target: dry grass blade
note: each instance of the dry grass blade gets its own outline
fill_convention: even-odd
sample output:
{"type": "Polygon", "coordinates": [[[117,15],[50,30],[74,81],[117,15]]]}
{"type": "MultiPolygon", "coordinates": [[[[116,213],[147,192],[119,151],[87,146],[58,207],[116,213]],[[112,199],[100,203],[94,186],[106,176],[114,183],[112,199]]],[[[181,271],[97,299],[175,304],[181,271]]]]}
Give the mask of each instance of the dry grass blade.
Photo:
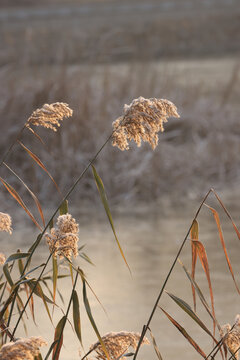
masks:
{"type": "MultiPolygon", "coordinates": [[[[214,320],[215,318],[214,301],[213,291],[212,288],[210,276],[210,272],[208,263],[207,254],[205,249],[202,243],[198,240],[191,240],[192,244],[196,247],[197,254],[200,260],[202,266],[207,278],[209,289],[211,301],[212,313],[214,320]]],[[[215,332],[215,320],[213,322],[214,330],[214,334],[215,332]]]]}
{"type": "Polygon", "coordinates": [[[236,288],[239,294],[240,294],[240,290],[235,279],[235,278],[232,266],[230,260],[228,256],[226,247],[221,226],[219,215],[217,211],[213,208],[205,204],[205,206],[211,210],[214,216],[214,218],[216,222],[219,234],[219,236],[222,246],[226,259],[228,266],[230,272],[236,288]]]}
{"type": "Polygon", "coordinates": [[[43,213],[42,208],[39,201],[37,197],[30,189],[26,184],[12,169],[5,163],[4,164],[17,178],[24,186],[30,194],[32,197],[37,207],[41,218],[43,223],[43,226],[45,226],[45,221],[43,213]]]}
{"type": "Polygon", "coordinates": [[[182,334],[195,349],[204,359],[206,359],[206,355],[202,349],[199,346],[191,337],[181,325],[176,321],[164,310],[160,307],[161,309],[168,318],[173,324],[182,334]]]}
{"type": "Polygon", "coordinates": [[[160,352],[158,347],[154,336],[153,335],[151,329],[150,331],[150,327],[149,329],[150,335],[153,343],[154,349],[159,360],[163,360],[163,359],[160,352]]]}
{"type": "Polygon", "coordinates": [[[211,190],[215,196],[222,207],[224,211],[230,220],[238,237],[239,241],[240,239],[240,233],[230,214],[224,205],[222,201],[215,191],[212,188],[211,190]]]}
{"type": "Polygon", "coordinates": [[[18,141],[18,142],[23,148],[37,164],[45,171],[54,184],[56,188],[60,194],[61,195],[62,195],[60,190],[57,184],[52,176],[46,168],[42,162],[37,156],[36,154],[35,154],[26,147],[22,142],[18,141]]]}
{"type": "MultiPolygon", "coordinates": [[[[196,219],[194,219],[193,223],[191,228],[190,235],[191,240],[198,240],[199,232],[199,228],[198,223],[196,219]]],[[[192,278],[195,279],[195,272],[197,257],[197,253],[196,248],[191,242],[192,260],[192,278]]],[[[196,311],[196,298],[195,289],[193,285],[192,286],[192,291],[194,307],[194,311],[196,311]]]]}
{"type": "Polygon", "coordinates": [[[36,220],[32,214],[28,209],[24,203],[20,196],[15,189],[4,180],[0,177],[0,180],[5,187],[8,191],[15,199],[25,211],[37,227],[42,231],[42,229],[41,227],[36,220]]]}

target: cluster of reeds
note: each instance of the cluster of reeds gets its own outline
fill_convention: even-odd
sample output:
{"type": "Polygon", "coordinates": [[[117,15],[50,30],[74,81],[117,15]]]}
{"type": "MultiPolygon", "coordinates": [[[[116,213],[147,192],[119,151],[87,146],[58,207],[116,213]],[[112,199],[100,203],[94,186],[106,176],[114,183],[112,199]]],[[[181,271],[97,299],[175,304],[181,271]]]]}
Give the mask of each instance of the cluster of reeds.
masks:
{"type": "MultiPolygon", "coordinates": [[[[240,234],[233,220],[218,195],[213,189],[209,190],[200,205],[163,284],[149,317],[141,333],[135,333],[130,331],[112,332],[105,335],[101,335],[93,316],[87,292],[92,290],[83,269],[79,265],[78,256],[91,263],[91,259],[83,251],[82,243],[78,244],[79,240],[79,226],[77,220],[69,213],[68,199],[90,167],[99,193],[99,194],[121,255],[130,272],[130,268],[118,239],[102,179],[99,175],[94,164],[105,145],[110,141],[121,150],[129,150],[129,141],[134,140],[139,147],[142,141],[148,142],[153,149],[158,145],[158,133],[164,130],[163,125],[171,117],[180,117],[174,104],[167,100],[154,98],[148,99],[141,97],[124,106],[123,115],[114,121],[111,133],[73,184],[62,198],[57,208],[47,222],[38,197],[30,188],[7,163],[8,155],[13,152],[15,145],[28,154],[44,172],[48,175],[61,195],[60,189],[40,158],[21,141],[21,136],[24,130],[30,130],[32,134],[42,141],[40,135],[36,133],[34,126],[39,126],[56,131],[61,121],[72,116],[72,111],[66,103],[45,104],[42,108],[38,109],[30,116],[14,142],[9,148],[5,154],[0,165],[5,168],[18,179],[32,197],[39,212],[39,221],[34,215],[17,191],[7,180],[0,177],[0,181],[6,190],[21,206],[40,232],[36,240],[26,252],[17,251],[13,254],[0,254],[0,264],[2,268],[0,279],[0,338],[1,342],[0,359],[43,359],[39,348],[48,344],[42,337],[19,338],[15,336],[19,334],[19,324],[23,322],[28,308],[35,323],[35,296],[40,297],[46,310],[50,322],[54,322],[53,315],[50,310],[50,306],[57,311],[62,311],[63,315],[55,326],[54,340],[50,345],[44,359],[51,355],[53,360],[59,359],[63,342],[65,325],[69,319],[70,308],[73,308],[73,327],[79,342],[83,347],[79,303],[78,279],[82,282],[82,297],[86,313],[98,339],[96,343],[92,345],[82,359],[86,358],[89,354],[94,353],[96,359],[117,360],[132,356],[136,360],[141,344],[150,344],[145,334],[149,331],[157,357],[161,360],[162,358],[155,339],[150,329],[150,324],[157,309],[161,310],[204,359],[213,359],[220,352],[222,357],[227,359],[230,352],[232,358],[237,358],[240,344],[240,330],[239,315],[236,316],[235,322],[232,326],[228,324],[221,326],[215,317],[214,299],[206,250],[203,244],[199,239],[198,223],[197,218],[203,206],[207,207],[214,216],[224,254],[236,289],[240,293],[226,248],[217,211],[205,203],[210,194],[214,195],[230,220],[240,241],[240,234]],[[180,324],[164,309],[160,307],[159,302],[178,259],[192,287],[194,310],[183,300],[173,294],[166,292],[168,296],[196,322],[201,329],[205,331],[214,342],[214,349],[207,355],[180,324]],[[58,290],[58,283],[61,277],[71,276],[72,289],[65,311],[57,302],[56,294],[58,290]],[[207,302],[195,279],[196,260],[199,259],[207,278],[210,293],[211,307],[207,302]],[[31,267],[31,260],[43,239],[49,247],[49,256],[43,264],[31,267]],[[192,263],[192,269],[191,274],[186,268],[179,258],[181,252],[187,240],[191,241],[192,263]],[[196,312],[196,293],[213,322],[213,330],[208,329],[196,312]],[[69,273],[61,274],[58,269],[63,262],[69,269],[69,273]],[[16,267],[19,275],[14,281],[12,274],[16,267]],[[215,337],[215,330],[216,325],[219,332],[220,341],[215,337]],[[46,270],[51,260],[52,264],[50,271],[46,277],[46,270]],[[17,319],[13,325],[15,312],[17,319]],[[52,290],[50,290],[49,280],[52,284],[52,290]],[[135,352],[130,352],[130,347],[135,352]]],[[[0,213],[0,231],[12,232],[12,222],[9,214],[0,213]]]]}

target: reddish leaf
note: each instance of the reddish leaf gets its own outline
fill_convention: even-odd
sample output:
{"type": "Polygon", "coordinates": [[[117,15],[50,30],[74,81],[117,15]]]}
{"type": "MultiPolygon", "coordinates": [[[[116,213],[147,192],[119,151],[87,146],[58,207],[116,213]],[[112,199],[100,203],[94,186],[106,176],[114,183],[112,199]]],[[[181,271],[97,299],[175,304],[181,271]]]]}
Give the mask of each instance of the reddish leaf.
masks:
{"type": "MultiPolygon", "coordinates": [[[[196,247],[194,246],[192,242],[191,242],[192,260],[192,278],[195,279],[195,271],[197,258],[197,254],[196,247]]],[[[191,228],[190,235],[191,240],[198,240],[199,229],[197,220],[194,220],[191,228]]],[[[195,289],[193,285],[192,286],[192,293],[193,297],[194,311],[196,311],[196,298],[195,289]]]]}
{"type": "Polygon", "coordinates": [[[206,354],[203,351],[199,346],[191,337],[181,325],[175,320],[164,310],[160,307],[161,309],[165,314],[168,318],[173,324],[182,334],[189,342],[195,349],[203,358],[206,358],[206,354]]]}
{"type": "Polygon", "coordinates": [[[24,149],[32,158],[48,175],[54,184],[60,194],[61,194],[60,190],[57,184],[53,178],[44,165],[40,159],[24,145],[22,142],[18,141],[18,142],[24,149]]]}
{"type": "Polygon", "coordinates": [[[224,211],[230,220],[238,237],[239,241],[240,239],[240,233],[232,218],[230,214],[224,205],[220,198],[214,190],[212,188],[212,191],[222,207],[224,211]]]}
{"type": "Polygon", "coordinates": [[[240,290],[236,282],[231,264],[228,256],[224,239],[223,234],[221,227],[219,216],[218,212],[213,208],[205,204],[212,212],[213,214],[218,228],[219,236],[223,249],[226,259],[229,269],[230,272],[236,288],[239,294],[240,294],[240,290]]]}
{"type": "Polygon", "coordinates": [[[24,186],[28,191],[32,197],[37,207],[41,218],[44,226],[45,228],[45,221],[43,213],[42,208],[38,199],[36,196],[30,189],[26,184],[6,163],[3,164],[18,178],[18,179],[24,186]]]}
{"type": "MultiPolygon", "coordinates": [[[[209,287],[210,296],[211,300],[212,312],[214,318],[215,318],[214,301],[213,292],[211,283],[209,267],[208,263],[207,254],[205,249],[202,243],[198,240],[191,240],[193,245],[196,247],[197,254],[199,258],[204,271],[206,275],[209,287]]],[[[215,328],[215,321],[213,321],[214,323],[214,330],[215,328]]]]}
{"type": "Polygon", "coordinates": [[[14,188],[10,185],[4,180],[0,177],[0,180],[5,187],[8,191],[22,207],[29,216],[36,226],[42,231],[42,229],[41,227],[36,220],[29,210],[27,208],[23,201],[14,188]]]}
{"type": "Polygon", "coordinates": [[[53,349],[53,353],[52,358],[54,360],[58,360],[59,358],[60,353],[63,341],[63,334],[62,332],[61,339],[59,338],[63,328],[66,322],[66,316],[63,316],[59,322],[58,323],[55,331],[54,342],[56,342],[56,344],[53,349]]]}

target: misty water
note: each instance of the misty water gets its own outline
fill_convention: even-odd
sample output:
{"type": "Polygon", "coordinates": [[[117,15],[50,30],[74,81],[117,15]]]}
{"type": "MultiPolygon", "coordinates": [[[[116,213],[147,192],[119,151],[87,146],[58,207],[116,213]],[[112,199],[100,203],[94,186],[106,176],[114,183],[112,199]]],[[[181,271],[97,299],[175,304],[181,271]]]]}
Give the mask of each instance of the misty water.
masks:
{"type": "MultiPolygon", "coordinates": [[[[131,276],[120,254],[103,209],[99,208],[96,214],[72,212],[80,224],[80,245],[86,244],[84,250],[94,263],[95,267],[80,259],[75,261],[85,272],[88,280],[105,309],[105,313],[96,299],[88,289],[88,294],[94,318],[101,334],[109,332],[117,332],[122,330],[140,332],[142,327],[146,323],[163,282],[199,205],[200,200],[187,200],[182,204],[175,207],[162,204],[153,208],[151,204],[140,207],[122,209],[114,214],[116,230],[121,244],[132,272],[131,276]]],[[[227,266],[221,246],[217,229],[212,213],[205,206],[199,216],[200,238],[207,250],[215,302],[216,316],[220,324],[233,323],[235,316],[239,311],[239,296],[236,291],[227,266]]],[[[187,360],[200,357],[158,307],[151,323],[151,328],[164,360],[175,358],[187,360]]],[[[161,306],[185,328],[207,355],[213,347],[212,341],[196,323],[192,320],[164,293],[160,302],[161,306]]],[[[1,234],[1,250],[8,255],[19,247],[23,251],[27,250],[37,234],[27,221],[23,222],[18,220],[13,236],[1,234]]],[[[240,243],[236,236],[231,223],[215,201],[208,202],[219,211],[222,226],[229,256],[239,285],[239,259],[240,243]]],[[[37,328],[31,321],[26,321],[29,331],[28,335],[42,335],[50,345],[53,340],[54,329],[49,320],[41,301],[35,300],[35,307],[37,328]]],[[[178,262],[166,287],[166,290],[183,299],[192,306],[191,286],[178,262]]],[[[62,360],[79,359],[80,343],[68,322],[64,335],[64,346],[60,357],[62,360]]],[[[80,299],[82,333],[82,337],[85,351],[97,340],[85,313],[83,302],[80,299]]],[[[198,260],[196,279],[209,304],[210,300],[207,281],[198,260]]],[[[45,261],[49,253],[44,240],[33,257],[32,267],[45,261]]],[[[70,279],[59,280],[59,288],[65,300],[65,310],[71,294],[72,284],[70,279]]],[[[191,270],[191,251],[190,244],[188,240],[180,257],[189,270],[191,270]]],[[[139,359],[157,359],[152,346],[145,346],[140,350],[139,359]]],[[[208,327],[212,330],[212,322],[198,300],[197,302],[197,313],[208,327]]],[[[233,199],[228,207],[237,224],[239,216],[237,202],[233,199]]],[[[54,309],[54,324],[56,325],[62,314],[60,310],[54,309]]],[[[80,279],[77,289],[79,300],[83,295],[80,279]]],[[[16,336],[25,336],[21,326],[16,336]]],[[[56,302],[64,309],[59,296],[56,302]]],[[[215,336],[219,339],[218,330],[215,336]]],[[[72,323],[72,313],[69,319],[72,323]]],[[[46,354],[45,348],[41,353],[46,354]]]]}

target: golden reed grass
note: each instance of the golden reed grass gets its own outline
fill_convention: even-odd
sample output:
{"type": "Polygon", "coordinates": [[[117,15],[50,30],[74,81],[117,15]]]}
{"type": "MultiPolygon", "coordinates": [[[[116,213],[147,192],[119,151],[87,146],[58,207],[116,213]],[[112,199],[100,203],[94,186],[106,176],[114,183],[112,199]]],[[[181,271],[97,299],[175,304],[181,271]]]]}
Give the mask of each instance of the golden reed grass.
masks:
{"type": "Polygon", "coordinates": [[[112,145],[117,147],[122,150],[128,150],[129,148],[128,140],[134,140],[139,147],[142,141],[149,143],[154,150],[158,143],[158,132],[163,132],[164,130],[163,124],[167,122],[168,117],[179,117],[176,106],[171,102],[167,100],[153,98],[147,99],[140,97],[133,100],[131,104],[124,106],[124,114],[113,122],[113,128],[114,130],[112,138],[112,145]]]}
{"type": "Polygon", "coordinates": [[[55,258],[57,255],[61,258],[66,257],[70,259],[72,256],[77,257],[78,253],[78,246],[79,236],[78,238],[79,227],[76,221],[71,214],[66,214],[64,215],[60,215],[57,220],[56,227],[51,228],[50,233],[46,233],[45,236],[46,241],[49,246],[50,251],[55,258]]]}
{"type": "MultiPolygon", "coordinates": [[[[108,353],[111,359],[117,359],[120,357],[123,359],[125,359],[124,355],[131,346],[135,350],[136,350],[140,337],[139,333],[123,331],[119,332],[113,332],[105,334],[102,338],[108,353]]],[[[106,360],[106,355],[99,341],[96,343],[91,345],[89,350],[94,350],[96,353],[96,358],[100,360],[106,360]]],[[[143,344],[150,344],[149,340],[145,336],[142,343],[143,344]]]]}
{"type": "Polygon", "coordinates": [[[1,347],[0,354],[0,359],[3,360],[34,360],[35,356],[38,356],[40,351],[38,350],[42,346],[46,346],[47,342],[41,337],[30,337],[29,339],[25,338],[21,338],[14,342],[11,342],[7,343],[1,347]]]}
{"type": "Polygon", "coordinates": [[[2,253],[0,253],[0,265],[3,265],[5,263],[6,259],[5,255],[2,253]]]}
{"type": "Polygon", "coordinates": [[[239,357],[238,348],[239,350],[240,344],[240,315],[238,314],[235,319],[235,323],[233,329],[232,326],[230,324],[226,324],[222,326],[220,336],[225,339],[223,341],[228,348],[232,354],[234,354],[236,359],[240,358],[239,357]],[[231,329],[232,327],[232,331],[231,329]]]}
{"type": "Polygon", "coordinates": [[[60,127],[60,121],[61,121],[66,118],[72,116],[73,112],[66,103],[57,102],[55,103],[49,104],[45,104],[39,109],[35,110],[32,114],[28,119],[26,125],[29,129],[31,129],[31,125],[40,126],[51,129],[54,131],[57,131],[57,127],[60,127]]]}
{"type": "Polygon", "coordinates": [[[5,231],[10,233],[11,235],[12,233],[12,227],[11,229],[12,221],[10,215],[5,213],[0,212],[0,231],[5,231]]]}

